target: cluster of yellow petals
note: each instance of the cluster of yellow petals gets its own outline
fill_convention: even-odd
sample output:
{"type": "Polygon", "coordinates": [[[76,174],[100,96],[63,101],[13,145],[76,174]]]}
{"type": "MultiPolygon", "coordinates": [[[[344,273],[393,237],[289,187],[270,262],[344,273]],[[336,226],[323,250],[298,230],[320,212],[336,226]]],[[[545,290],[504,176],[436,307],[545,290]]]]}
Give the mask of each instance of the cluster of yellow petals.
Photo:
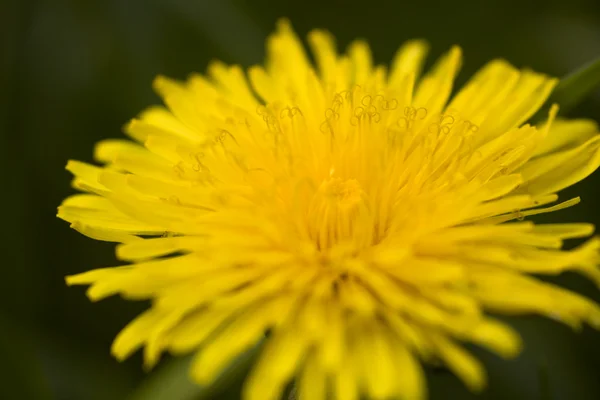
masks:
{"type": "Polygon", "coordinates": [[[117,256],[128,265],[91,271],[67,278],[69,284],[90,284],[88,295],[94,301],[117,293],[127,299],[151,299],[152,307],[119,333],[112,350],[120,360],[142,346],[147,365],[155,364],[164,350],[176,354],[198,351],[191,368],[192,378],[208,385],[239,355],[264,340],[264,346],[243,391],[246,400],[276,400],[290,381],[296,379],[300,399],[357,400],[362,394],[374,399],[427,397],[420,361],[443,363],[475,391],[485,385],[485,370],[458,342],[473,342],[508,358],[517,354],[521,346],[517,333],[488,315],[487,311],[507,314],[540,313],[578,328],[584,322],[600,327],[600,307],[583,297],[537,279],[530,274],[558,274],[569,269],[580,272],[600,284],[599,241],[595,238],[572,250],[561,250],[564,239],[590,236],[594,227],[585,223],[537,225],[523,218],[577,204],[578,198],[556,204],[556,192],[585,178],[600,165],[598,126],[588,120],[555,120],[556,106],[545,123],[537,127],[524,123],[542,106],[557,80],[495,60],[485,66],[449,101],[461,60],[460,49],[452,48],[421,78],[420,71],[428,47],[418,40],[405,43],[388,69],[373,64],[367,44],[354,42],[344,56],[337,53],[332,36],[322,31],[310,32],[308,40],[317,64],[314,69],[303,47],[286,22],[281,22],[276,33],[269,38],[266,65],[250,68],[246,76],[240,67],[212,63],[206,76],[193,75],[184,84],[159,76],[154,85],[167,106],[150,108],[125,127],[132,140],[107,140],[97,144],[95,157],[102,167],[71,160],[66,168],[75,175],[74,186],[85,193],[66,198],[58,214],[80,232],[95,239],[118,242],[117,256]]]}

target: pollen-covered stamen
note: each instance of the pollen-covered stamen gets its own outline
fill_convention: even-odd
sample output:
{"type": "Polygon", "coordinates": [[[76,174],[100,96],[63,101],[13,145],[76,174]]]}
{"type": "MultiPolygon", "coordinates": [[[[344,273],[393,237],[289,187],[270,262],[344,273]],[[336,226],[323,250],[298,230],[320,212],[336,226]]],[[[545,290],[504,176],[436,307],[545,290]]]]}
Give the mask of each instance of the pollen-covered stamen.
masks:
{"type": "Polygon", "coordinates": [[[368,226],[370,217],[365,193],[356,179],[345,179],[333,177],[333,170],[331,176],[323,182],[315,193],[308,211],[307,220],[311,239],[315,241],[319,250],[325,250],[341,242],[352,240],[362,242],[368,226]],[[356,228],[359,224],[361,232],[356,228]]]}

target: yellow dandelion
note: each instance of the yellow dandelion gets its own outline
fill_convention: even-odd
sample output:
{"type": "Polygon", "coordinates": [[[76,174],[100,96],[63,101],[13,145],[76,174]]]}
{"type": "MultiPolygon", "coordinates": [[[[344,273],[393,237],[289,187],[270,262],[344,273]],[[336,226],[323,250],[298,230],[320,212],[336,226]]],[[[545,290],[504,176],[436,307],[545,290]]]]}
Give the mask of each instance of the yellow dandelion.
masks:
{"type": "Polygon", "coordinates": [[[103,167],[70,160],[66,168],[75,175],[74,186],[85,193],[66,198],[57,215],[89,238],[120,243],[115,253],[126,265],[95,270],[66,278],[69,285],[89,284],[88,296],[95,301],[117,293],[128,299],[150,299],[152,306],[118,334],[111,351],[120,360],[143,346],[146,366],[153,366],[164,351],[176,354],[196,352],[190,376],[199,384],[210,384],[237,356],[264,340],[264,346],[242,392],[245,400],[276,400],[290,381],[295,379],[300,399],[421,398],[427,397],[421,363],[441,362],[476,392],[486,384],[482,365],[460,345],[465,341],[484,346],[504,357],[513,357],[521,350],[519,335],[488,313],[545,315],[576,328],[585,323],[600,327],[600,308],[588,299],[537,279],[530,274],[554,275],[569,270],[577,271],[600,283],[599,239],[592,239],[572,250],[561,250],[564,240],[592,235],[592,224],[536,224],[524,218],[577,204],[579,197],[556,204],[557,192],[590,175],[600,164],[600,137],[596,124],[586,120],[555,120],[556,106],[540,127],[525,123],[545,101],[558,80],[529,70],[519,70],[502,60],[489,62],[449,101],[461,60],[460,48],[451,48],[423,78],[419,73],[428,48],[422,41],[409,41],[399,49],[389,69],[374,65],[368,45],[356,41],[340,56],[329,33],[315,30],[307,37],[317,68],[285,20],[268,40],[266,65],[251,67],[246,75],[240,67],[213,63],[206,76],[193,75],[184,83],[159,76],[153,85],[167,106],[149,108],[125,127],[132,140],[105,140],[96,145],[95,158],[103,167]]]}

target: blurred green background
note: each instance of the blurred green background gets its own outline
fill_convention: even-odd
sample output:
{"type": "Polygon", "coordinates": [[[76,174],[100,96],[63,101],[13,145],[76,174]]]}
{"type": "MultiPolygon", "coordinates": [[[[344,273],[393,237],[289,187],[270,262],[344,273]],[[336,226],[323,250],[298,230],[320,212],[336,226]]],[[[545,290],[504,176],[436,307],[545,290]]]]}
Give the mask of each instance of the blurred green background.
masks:
{"type": "MultiPolygon", "coordinates": [[[[503,57],[515,64],[561,76],[600,55],[600,3],[594,0],[546,1],[401,1],[299,0],[295,1],[239,0],[97,0],[5,0],[0,3],[0,152],[2,228],[0,235],[3,260],[0,275],[0,399],[118,400],[126,398],[176,400],[238,398],[239,383],[226,381],[220,388],[203,394],[186,382],[182,361],[168,360],[150,374],[143,373],[139,355],[120,365],[108,353],[112,337],[146,304],[110,299],[94,304],[85,299],[83,288],[66,288],[62,276],[98,267],[117,265],[111,245],[82,237],[54,216],[57,204],[72,191],[64,166],[68,158],[91,161],[93,144],[100,139],[121,136],[120,127],[147,106],[160,101],[151,91],[152,78],[159,73],[182,79],[192,71],[203,71],[212,58],[246,66],[263,61],[263,42],[279,17],[288,16],[302,37],[313,27],[324,27],[335,34],[342,49],[356,36],[370,41],[377,62],[387,62],[402,41],[419,36],[430,40],[434,57],[455,43],[464,48],[465,58],[460,83],[490,58],[503,57]]],[[[489,368],[490,386],[480,399],[600,399],[600,334],[588,328],[577,334],[554,322],[533,317],[510,319],[525,337],[526,349],[521,358],[507,363],[486,352],[476,350],[489,368]]],[[[545,218],[557,221],[590,221],[600,225],[599,173],[563,194],[564,199],[580,193],[583,203],[545,218]]],[[[456,378],[442,370],[429,370],[431,399],[477,399],[465,390],[456,378]]],[[[592,284],[577,276],[567,275],[551,279],[600,301],[600,294],[592,284]]],[[[571,112],[571,116],[585,116],[600,120],[600,93],[596,92],[571,112]]]]}

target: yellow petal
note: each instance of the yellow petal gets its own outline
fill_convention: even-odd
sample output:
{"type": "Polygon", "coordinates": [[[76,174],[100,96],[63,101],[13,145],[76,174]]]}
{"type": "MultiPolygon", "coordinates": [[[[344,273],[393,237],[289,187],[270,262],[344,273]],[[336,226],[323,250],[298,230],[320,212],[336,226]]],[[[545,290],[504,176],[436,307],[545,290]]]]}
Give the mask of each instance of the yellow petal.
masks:
{"type": "Polygon", "coordinates": [[[398,387],[397,391],[401,398],[412,399],[418,400],[427,398],[427,388],[424,373],[418,359],[403,343],[397,342],[393,346],[393,351],[392,356],[396,364],[396,370],[398,373],[398,387]]]}
{"type": "MultiPolygon", "coordinates": [[[[210,384],[229,363],[238,355],[247,350],[263,338],[264,333],[279,320],[284,319],[292,304],[292,298],[284,297],[263,304],[259,303],[252,309],[239,316],[201,349],[194,359],[191,368],[192,377],[197,382],[205,385],[210,384]]],[[[276,358],[292,351],[291,347],[284,350],[280,347],[270,351],[275,352],[276,358]]],[[[265,399],[273,398],[274,393],[264,397],[249,397],[249,399],[265,399]]],[[[271,385],[276,386],[283,382],[277,382],[269,375],[271,385]]],[[[271,354],[267,346],[262,354],[271,354]]],[[[269,368],[285,367],[277,363],[269,368]]],[[[266,384],[260,389],[266,389],[266,384]]],[[[269,342],[275,339],[271,338],[269,342]]]]}
{"type": "Polygon", "coordinates": [[[326,31],[318,30],[309,32],[308,41],[315,56],[320,75],[323,82],[330,84],[335,82],[335,78],[337,59],[337,54],[334,37],[326,31]]]}
{"type": "Polygon", "coordinates": [[[406,75],[411,75],[415,78],[417,78],[422,68],[424,61],[429,49],[428,45],[425,41],[417,40],[413,40],[407,42],[402,45],[395,55],[391,65],[389,83],[390,87],[397,87],[399,83],[403,80],[406,75]]]}
{"type": "Polygon", "coordinates": [[[356,363],[355,368],[360,375],[356,378],[363,383],[364,389],[370,398],[377,399],[387,399],[392,397],[397,394],[397,385],[398,377],[402,372],[398,371],[395,367],[393,347],[388,337],[379,324],[371,323],[369,327],[365,326],[354,326],[352,330],[354,334],[349,351],[355,354],[354,361],[356,363]]]}
{"type": "Polygon", "coordinates": [[[112,345],[111,352],[118,360],[122,361],[141,346],[147,339],[155,326],[168,315],[167,311],[154,309],[150,309],[139,316],[127,325],[116,337],[112,345]]]}
{"type": "Polygon", "coordinates": [[[427,74],[423,78],[418,85],[414,98],[414,104],[418,107],[425,107],[428,112],[428,116],[433,116],[443,108],[450,95],[455,77],[460,67],[461,59],[461,50],[457,47],[453,47],[450,51],[439,59],[433,69],[427,74]]]}
{"type": "Polygon", "coordinates": [[[506,97],[506,98],[490,111],[490,116],[482,123],[478,132],[481,132],[479,141],[486,141],[502,133],[519,126],[535,113],[546,100],[558,82],[558,80],[527,70],[521,72],[520,77],[513,89],[506,97]]]}
{"type": "Polygon", "coordinates": [[[518,355],[522,348],[522,343],[520,337],[516,331],[507,325],[499,322],[488,319],[478,324],[469,332],[466,339],[490,349],[505,358],[512,358],[518,355]]]}
{"type": "Polygon", "coordinates": [[[232,308],[227,309],[223,308],[215,309],[200,310],[187,316],[169,331],[165,338],[165,347],[175,354],[184,354],[195,349],[200,345],[224,323],[239,311],[232,308]]]}
{"type": "Polygon", "coordinates": [[[308,344],[306,338],[294,331],[293,326],[284,326],[279,330],[274,332],[272,337],[269,338],[257,362],[244,386],[243,393],[243,398],[247,400],[274,400],[280,398],[281,394],[289,380],[291,379],[302,360],[308,344]]]}
{"type": "Polygon", "coordinates": [[[344,362],[335,372],[333,380],[333,386],[336,400],[359,400],[359,392],[355,376],[348,362],[344,362]]]}
{"type": "Polygon", "coordinates": [[[308,356],[302,368],[302,374],[301,372],[298,388],[298,400],[325,400],[327,393],[327,376],[325,371],[314,354],[313,355],[308,356]]]}
{"type": "Polygon", "coordinates": [[[589,140],[599,132],[598,126],[595,121],[582,119],[570,120],[559,119],[554,121],[546,138],[538,147],[534,155],[535,157],[566,150],[566,149],[575,147],[589,140]]]}
{"type": "Polygon", "coordinates": [[[526,182],[521,190],[537,195],[557,192],[580,181],[596,170],[600,164],[600,135],[596,135],[576,148],[546,155],[535,159],[529,162],[523,166],[521,173],[526,182]]]}
{"type": "Polygon", "coordinates": [[[583,322],[588,323],[595,327],[600,327],[600,307],[581,296],[549,284],[537,281],[533,278],[521,275],[514,272],[477,266],[472,273],[474,288],[473,295],[489,309],[508,314],[537,313],[545,315],[576,328],[580,327],[583,322]],[[505,295],[510,292],[510,296],[505,295]]]}
{"type": "Polygon", "coordinates": [[[138,240],[133,243],[129,243],[121,245],[116,248],[117,257],[122,260],[133,261],[163,256],[180,251],[192,250],[197,244],[202,242],[203,238],[187,237],[162,237],[157,238],[138,240]]]}
{"type": "Polygon", "coordinates": [[[468,388],[474,392],[481,392],[485,386],[487,378],[482,364],[466,351],[444,336],[436,334],[431,337],[436,346],[439,355],[450,370],[458,376],[465,384],[468,388]]]}
{"type": "Polygon", "coordinates": [[[355,41],[349,46],[348,53],[352,62],[353,76],[352,82],[358,85],[364,85],[367,81],[368,77],[372,74],[372,70],[373,66],[371,53],[368,44],[363,41],[355,41]]]}
{"type": "Polygon", "coordinates": [[[72,228],[84,235],[93,239],[102,241],[123,243],[127,243],[136,242],[141,240],[139,237],[121,232],[121,231],[93,227],[84,225],[84,224],[78,221],[76,221],[71,224],[71,228],[72,228]]]}
{"type": "Polygon", "coordinates": [[[495,60],[490,62],[480,69],[458,93],[453,99],[448,106],[448,110],[455,110],[460,113],[460,117],[473,123],[479,125],[486,119],[497,105],[505,101],[507,96],[514,87],[519,78],[519,74],[518,70],[503,60],[495,60]]]}

